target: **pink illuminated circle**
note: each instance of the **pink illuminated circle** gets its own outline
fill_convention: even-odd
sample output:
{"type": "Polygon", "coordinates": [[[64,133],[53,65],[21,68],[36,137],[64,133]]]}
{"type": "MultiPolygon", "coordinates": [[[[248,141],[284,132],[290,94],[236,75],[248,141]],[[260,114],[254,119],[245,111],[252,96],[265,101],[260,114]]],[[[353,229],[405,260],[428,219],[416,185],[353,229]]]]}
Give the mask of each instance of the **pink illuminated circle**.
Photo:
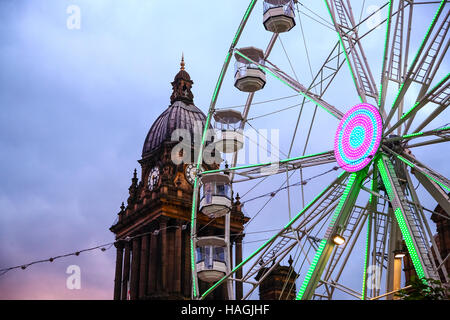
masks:
{"type": "Polygon", "coordinates": [[[338,126],[335,137],[334,146],[335,157],[340,167],[349,172],[355,172],[360,170],[367,166],[377,152],[381,142],[382,134],[382,118],[377,108],[372,105],[366,103],[362,103],[351,108],[344,116],[338,126]]]}

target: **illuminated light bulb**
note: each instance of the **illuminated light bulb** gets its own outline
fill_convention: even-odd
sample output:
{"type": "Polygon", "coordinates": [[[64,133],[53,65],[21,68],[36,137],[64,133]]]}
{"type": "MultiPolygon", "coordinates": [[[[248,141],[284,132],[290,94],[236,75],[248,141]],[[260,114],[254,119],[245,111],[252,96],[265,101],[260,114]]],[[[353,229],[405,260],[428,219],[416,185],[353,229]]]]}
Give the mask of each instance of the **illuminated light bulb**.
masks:
{"type": "Polygon", "coordinates": [[[396,259],[400,259],[406,256],[406,253],[402,250],[395,250],[394,253],[394,258],[396,259]]]}
{"type": "Polygon", "coordinates": [[[336,234],[333,238],[333,242],[337,245],[341,245],[345,243],[345,238],[338,234],[336,234]]]}

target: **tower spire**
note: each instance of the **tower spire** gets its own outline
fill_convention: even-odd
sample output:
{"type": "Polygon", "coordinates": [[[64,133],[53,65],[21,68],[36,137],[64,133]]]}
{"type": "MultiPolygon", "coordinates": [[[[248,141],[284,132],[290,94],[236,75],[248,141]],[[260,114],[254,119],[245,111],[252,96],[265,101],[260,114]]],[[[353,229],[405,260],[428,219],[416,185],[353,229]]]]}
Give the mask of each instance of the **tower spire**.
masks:
{"type": "Polygon", "coordinates": [[[180,70],[184,70],[185,69],[184,66],[185,68],[184,56],[184,52],[182,52],[182,56],[180,64],[181,67],[180,70]]]}
{"type": "Polygon", "coordinates": [[[190,75],[185,71],[184,52],[182,55],[180,65],[180,70],[175,77],[173,82],[171,83],[172,85],[173,92],[171,96],[171,105],[176,101],[183,101],[188,104],[193,104],[193,95],[191,89],[193,82],[190,78],[190,75]]]}

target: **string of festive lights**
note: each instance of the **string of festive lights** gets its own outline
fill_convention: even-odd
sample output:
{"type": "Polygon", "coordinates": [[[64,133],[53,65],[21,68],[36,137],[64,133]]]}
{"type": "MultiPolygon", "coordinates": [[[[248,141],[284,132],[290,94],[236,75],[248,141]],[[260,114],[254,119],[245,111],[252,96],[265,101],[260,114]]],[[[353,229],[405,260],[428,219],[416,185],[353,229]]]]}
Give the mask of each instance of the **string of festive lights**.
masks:
{"type": "Polygon", "coordinates": [[[24,270],[33,265],[42,263],[53,262],[58,259],[65,258],[71,256],[78,256],[82,253],[86,252],[90,252],[99,249],[103,252],[108,250],[117,243],[124,241],[128,242],[134,239],[142,237],[146,235],[152,234],[157,235],[161,231],[172,228],[182,228],[182,230],[186,229],[188,224],[186,224],[179,226],[168,226],[168,227],[155,230],[135,235],[136,236],[129,236],[122,238],[116,239],[115,241],[93,247],[75,251],[70,253],[50,257],[50,258],[38,260],[23,264],[5,268],[0,269],[0,276],[2,276],[8,272],[15,269],[20,269],[24,270]]]}
{"type": "MultiPolygon", "coordinates": [[[[23,264],[5,268],[0,269],[0,276],[2,276],[8,272],[15,269],[20,269],[24,270],[33,265],[41,263],[53,262],[58,259],[65,258],[71,256],[79,256],[81,253],[88,252],[100,249],[100,251],[104,252],[108,250],[115,244],[121,241],[126,241],[128,242],[134,239],[139,238],[143,236],[152,234],[157,235],[163,230],[174,228],[180,228],[183,230],[187,229],[188,223],[180,226],[169,226],[165,228],[154,230],[150,232],[142,233],[131,237],[127,236],[127,237],[115,240],[115,241],[103,244],[93,247],[84,249],[61,255],[55,256],[45,259],[38,260],[23,264]]],[[[258,231],[248,232],[245,234],[260,234],[269,232],[278,231],[278,229],[273,229],[271,230],[264,230],[258,231]]],[[[252,240],[254,241],[243,242],[246,243],[250,243],[259,241],[263,240],[252,240]]],[[[230,234],[233,236],[238,234],[230,234]]]]}

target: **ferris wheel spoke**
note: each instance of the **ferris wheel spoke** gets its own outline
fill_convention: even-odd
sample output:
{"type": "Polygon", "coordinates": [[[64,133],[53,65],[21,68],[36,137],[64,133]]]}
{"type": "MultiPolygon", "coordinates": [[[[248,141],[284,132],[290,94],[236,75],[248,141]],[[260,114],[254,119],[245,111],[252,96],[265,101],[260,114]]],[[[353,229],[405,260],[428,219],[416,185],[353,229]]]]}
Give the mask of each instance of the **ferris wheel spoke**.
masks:
{"type": "MultiPolygon", "coordinates": [[[[444,8],[446,1],[442,0],[420,45],[413,60],[410,65],[406,74],[403,79],[396,97],[393,103],[390,111],[384,123],[389,124],[394,114],[402,102],[405,95],[414,80],[422,85],[421,93],[424,94],[431,82],[438,68],[433,69],[433,66],[437,60],[440,51],[445,40],[445,35],[448,29],[448,14],[431,41],[429,41],[440,16],[444,8]],[[426,46],[428,43],[428,50],[426,50],[426,46]]],[[[423,99],[420,95],[418,99],[423,99]]],[[[394,129],[390,128],[390,132],[394,129]]]]}
{"type": "MultiPolygon", "coordinates": [[[[387,23],[383,60],[381,76],[380,93],[378,103],[379,107],[384,119],[386,119],[385,109],[386,97],[388,89],[389,81],[392,81],[401,84],[406,72],[410,39],[410,32],[406,32],[406,38],[404,30],[406,24],[406,30],[411,30],[413,8],[413,4],[405,0],[400,0],[398,3],[397,13],[392,14],[392,5],[393,1],[389,0],[389,5],[387,23]],[[391,19],[394,19],[394,15],[396,15],[394,24],[392,29],[392,23],[391,19]],[[405,10],[409,7],[409,13],[407,18],[405,10]]],[[[398,111],[401,116],[403,106],[401,103],[398,110],[398,111]]]]}
{"type": "MultiPolygon", "coordinates": [[[[346,239],[345,243],[334,250],[333,255],[330,259],[332,261],[328,265],[324,273],[325,274],[324,279],[326,281],[331,281],[337,284],[349,259],[349,258],[353,251],[359,237],[364,226],[368,216],[367,209],[370,203],[370,201],[367,206],[363,208],[358,206],[354,206],[352,212],[349,217],[349,221],[345,229],[343,237],[346,239]],[[333,280],[330,279],[333,273],[337,267],[342,258],[343,260],[333,280]],[[347,249],[346,255],[344,254],[347,249]]],[[[335,289],[331,289],[330,294],[330,298],[331,300],[334,290],[335,289]]],[[[358,293],[357,298],[360,299],[362,293],[358,293]]]]}
{"type": "Polygon", "coordinates": [[[386,155],[382,154],[377,160],[377,166],[380,172],[382,180],[388,194],[393,211],[410,255],[416,272],[419,278],[430,278],[438,280],[439,276],[436,270],[433,266],[432,258],[429,251],[428,245],[424,240],[422,236],[420,223],[412,212],[401,186],[393,165],[386,155]]]}
{"type": "Polygon", "coordinates": [[[450,217],[450,199],[446,192],[433,180],[429,178],[424,174],[416,170],[412,170],[412,172],[417,179],[421,184],[436,201],[447,214],[450,217]]]}
{"type": "MultiPolygon", "coordinates": [[[[450,45],[450,38],[445,41],[450,27],[450,10],[449,10],[437,30],[431,42],[426,50],[428,54],[423,56],[422,61],[419,65],[422,65],[421,69],[417,71],[414,81],[422,85],[418,95],[419,100],[423,96],[430,86],[437,73],[450,45]]],[[[409,129],[416,114],[415,112],[406,124],[404,130],[405,134],[409,129]]],[[[449,94],[450,88],[447,92],[447,100],[449,94]]]]}
{"type": "Polygon", "coordinates": [[[427,131],[421,132],[417,132],[400,136],[396,136],[388,138],[384,141],[390,143],[397,141],[407,142],[406,147],[409,148],[425,145],[443,142],[450,140],[450,126],[446,126],[444,127],[435,129],[427,131]],[[409,141],[419,138],[428,137],[430,136],[438,136],[439,139],[428,141],[421,143],[409,145],[409,141]]]}
{"type": "MultiPolygon", "coordinates": [[[[388,14],[386,26],[386,33],[384,49],[382,66],[381,77],[380,91],[378,97],[379,97],[378,101],[378,105],[380,112],[384,118],[386,117],[384,108],[387,91],[388,81],[389,80],[387,71],[388,67],[388,47],[390,36],[391,30],[392,0],[389,0],[388,14]]],[[[401,20],[403,17],[403,9],[397,16],[397,21],[395,29],[396,31],[398,28],[399,22],[404,22],[401,20]]],[[[403,1],[399,1],[399,5],[403,3],[403,1]]]]}
{"type": "MultiPolygon", "coordinates": [[[[450,73],[449,73],[442,79],[426,94],[411,108],[405,113],[401,117],[392,127],[385,132],[385,136],[387,135],[406,121],[412,117],[422,108],[429,103],[432,102],[445,109],[450,103],[450,73]]],[[[434,119],[430,119],[431,122],[434,119]]]]}
{"type": "Polygon", "coordinates": [[[432,145],[445,142],[449,142],[450,140],[450,136],[444,136],[446,137],[442,137],[435,139],[429,140],[422,142],[412,144],[408,144],[407,147],[409,148],[413,148],[428,145],[432,145]]]}
{"type": "MultiPolygon", "coordinates": [[[[283,173],[301,168],[312,167],[335,162],[334,151],[325,152],[280,160],[275,162],[269,162],[258,164],[254,164],[214,170],[204,171],[201,175],[205,175],[222,172],[234,172],[234,174],[240,176],[241,178],[234,181],[236,183],[242,182],[254,179],[263,178],[272,175],[283,173]]],[[[336,169],[335,168],[328,170],[330,171],[336,169]]]]}
{"type": "Polygon", "coordinates": [[[331,219],[329,226],[325,235],[321,242],[308,271],[305,277],[302,285],[297,295],[297,300],[305,299],[310,300],[312,297],[335,246],[333,238],[341,233],[346,227],[351,213],[361,188],[362,183],[367,173],[368,168],[366,167],[360,171],[351,174],[346,187],[341,197],[338,205],[331,219]]]}
{"type": "Polygon", "coordinates": [[[386,147],[383,148],[413,169],[418,171],[436,183],[442,188],[448,192],[450,192],[450,180],[445,177],[434,170],[421,163],[412,155],[405,152],[401,155],[400,155],[386,147]]]}
{"type": "MultiPolygon", "coordinates": [[[[335,77],[342,66],[346,61],[344,50],[342,48],[340,41],[338,40],[325,61],[317,73],[314,79],[309,88],[311,90],[318,88],[319,92],[319,97],[323,95],[335,77]]],[[[385,4],[375,11],[365,19],[352,28],[352,30],[356,30],[361,24],[374,15],[380,10],[384,8],[388,4],[385,4]]],[[[368,31],[359,37],[359,40],[361,40],[368,35],[374,31],[380,25],[381,25],[388,20],[386,18],[373,28],[368,31]]],[[[350,53],[352,48],[347,46],[346,50],[350,53]]],[[[398,15],[398,11],[394,13],[393,12],[392,16],[398,15]]],[[[408,6],[409,4],[405,5],[408,6]]]]}
{"type": "Polygon", "coordinates": [[[429,116],[413,131],[413,133],[417,133],[418,132],[424,128],[433,120],[447,108],[447,105],[440,105],[432,112],[431,112],[429,116]]]}
{"type": "Polygon", "coordinates": [[[359,37],[358,32],[350,3],[348,2],[345,4],[343,0],[325,0],[325,3],[338,36],[346,58],[355,87],[361,102],[367,102],[367,96],[371,97],[377,100],[378,98],[378,93],[375,82],[359,37]]]}
{"type": "Polygon", "coordinates": [[[342,119],[343,113],[333,106],[325,101],[319,96],[311,92],[304,86],[288,75],[277,68],[268,67],[261,64],[251,59],[236,49],[235,52],[240,56],[251,63],[255,65],[262,70],[276,78],[303,96],[308,100],[312,102],[316,105],[322,108],[332,115],[338,119],[342,119]]]}

